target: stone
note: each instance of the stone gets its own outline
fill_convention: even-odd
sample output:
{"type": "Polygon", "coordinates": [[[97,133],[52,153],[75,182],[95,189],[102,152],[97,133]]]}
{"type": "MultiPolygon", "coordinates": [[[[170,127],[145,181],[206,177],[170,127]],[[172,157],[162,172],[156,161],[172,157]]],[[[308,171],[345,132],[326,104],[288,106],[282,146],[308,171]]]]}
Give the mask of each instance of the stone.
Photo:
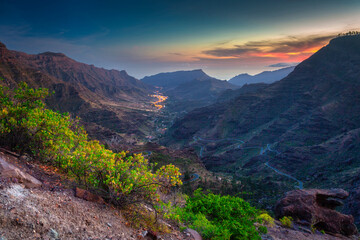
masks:
{"type": "Polygon", "coordinates": [[[185,230],[185,233],[190,234],[194,240],[202,240],[202,238],[200,234],[196,231],[192,229],[188,228],[185,230]]]}
{"type": "Polygon", "coordinates": [[[288,192],[285,195],[277,204],[275,208],[275,214],[278,219],[287,216],[291,216],[295,222],[304,224],[308,226],[313,225],[316,229],[325,231],[334,234],[340,234],[348,236],[356,234],[357,230],[354,223],[354,219],[351,215],[347,215],[340,213],[335,210],[336,207],[342,205],[341,199],[342,200],[346,199],[350,194],[344,190],[340,189],[321,190],[323,189],[309,189],[305,190],[296,190],[288,192]]]}
{"type": "Polygon", "coordinates": [[[101,204],[104,204],[105,202],[102,197],[101,197],[90,192],[86,190],[76,187],[75,190],[75,196],[79,198],[83,199],[87,201],[93,202],[101,204]]]}
{"type": "Polygon", "coordinates": [[[156,232],[155,232],[151,230],[146,230],[148,231],[143,231],[141,234],[141,236],[144,238],[142,239],[153,240],[157,240],[159,239],[156,232]]]}
{"type": "Polygon", "coordinates": [[[52,239],[58,239],[59,237],[59,235],[56,230],[55,230],[51,228],[49,231],[49,234],[52,239]]]}
{"type": "Polygon", "coordinates": [[[9,179],[14,182],[23,184],[28,188],[34,188],[39,187],[43,184],[41,182],[32,176],[26,173],[25,173],[15,166],[7,162],[0,156],[0,176],[5,179],[9,179]]]}

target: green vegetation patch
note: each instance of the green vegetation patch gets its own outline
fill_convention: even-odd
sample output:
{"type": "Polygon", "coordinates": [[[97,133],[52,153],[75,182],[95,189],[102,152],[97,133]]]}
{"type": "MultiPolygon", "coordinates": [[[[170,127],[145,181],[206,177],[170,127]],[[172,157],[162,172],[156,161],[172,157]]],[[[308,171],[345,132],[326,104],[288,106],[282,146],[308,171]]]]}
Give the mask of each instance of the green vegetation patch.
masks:
{"type": "Polygon", "coordinates": [[[232,239],[261,239],[257,229],[254,225],[255,222],[261,221],[259,218],[260,212],[245,201],[238,197],[217,195],[210,193],[204,194],[200,188],[194,192],[193,196],[188,198],[185,207],[175,207],[167,206],[167,208],[172,210],[164,216],[179,221],[200,232],[204,239],[217,239],[221,240],[232,239]]]}
{"type": "Polygon", "coordinates": [[[22,153],[27,152],[40,161],[52,164],[62,170],[82,184],[96,191],[103,197],[116,205],[121,206],[143,202],[155,205],[159,202],[159,192],[181,183],[179,169],[170,164],[162,166],[155,171],[152,165],[140,154],[130,155],[126,152],[115,153],[107,149],[97,141],[88,139],[88,135],[79,124],[79,119],[72,119],[69,114],[61,114],[45,108],[44,100],[48,93],[48,89],[33,89],[28,87],[26,83],[21,83],[18,88],[13,91],[0,85],[0,145],[9,147],[22,153]]]}

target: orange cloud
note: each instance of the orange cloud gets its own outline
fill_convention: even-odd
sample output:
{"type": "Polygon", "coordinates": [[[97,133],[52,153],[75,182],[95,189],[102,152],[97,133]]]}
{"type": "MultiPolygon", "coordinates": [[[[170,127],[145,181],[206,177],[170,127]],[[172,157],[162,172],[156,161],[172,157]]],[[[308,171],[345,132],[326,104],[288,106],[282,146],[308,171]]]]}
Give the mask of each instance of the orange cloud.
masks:
{"type": "Polygon", "coordinates": [[[326,35],[314,35],[299,37],[290,36],[283,38],[279,39],[256,41],[250,41],[246,43],[239,45],[235,45],[231,47],[225,48],[217,48],[206,50],[201,52],[209,58],[236,58],[243,59],[249,57],[271,58],[275,58],[281,60],[292,60],[299,61],[303,60],[320,49],[322,47],[327,44],[329,40],[336,36],[333,34],[328,34],[326,35]]]}

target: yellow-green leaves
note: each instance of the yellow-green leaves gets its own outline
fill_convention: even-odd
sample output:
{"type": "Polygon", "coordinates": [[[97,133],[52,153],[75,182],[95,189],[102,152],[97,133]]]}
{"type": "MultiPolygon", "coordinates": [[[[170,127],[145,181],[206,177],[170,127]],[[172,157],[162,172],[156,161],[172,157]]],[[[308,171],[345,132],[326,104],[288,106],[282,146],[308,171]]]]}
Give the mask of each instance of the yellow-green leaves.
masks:
{"type": "Polygon", "coordinates": [[[155,203],[159,200],[159,191],[177,185],[181,184],[179,169],[172,165],[164,166],[155,172],[152,171],[152,167],[147,160],[140,154],[130,155],[126,152],[114,153],[106,148],[97,141],[89,140],[86,132],[79,124],[79,119],[72,119],[69,114],[61,114],[45,108],[44,99],[48,94],[48,89],[31,89],[25,83],[21,83],[17,89],[12,92],[0,86],[0,139],[7,140],[1,143],[31,154],[39,160],[53,164],[77,179],[81,183],[98,190],[104,197],[117,204],[129,204],[143,201],[155,203]]]}

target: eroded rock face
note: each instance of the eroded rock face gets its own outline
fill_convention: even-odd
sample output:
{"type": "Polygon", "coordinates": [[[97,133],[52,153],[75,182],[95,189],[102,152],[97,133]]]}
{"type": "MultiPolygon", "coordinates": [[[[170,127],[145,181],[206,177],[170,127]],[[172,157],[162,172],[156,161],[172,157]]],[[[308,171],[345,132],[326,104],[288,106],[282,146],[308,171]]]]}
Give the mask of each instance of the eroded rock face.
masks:
{"type": "Polygon", "coordinates": [[[9,179],[14,180],[25,185],[25,187],[30,188],[40,187],[42,184],[41,182],[32,176],[26,173],[25,173],[15,166],[7,162],[0,156],[0,176],[5,179],[9,179]]]}
{"type": "Polygon", "coordinates": [[[320,189],[310,189],[306,190],[297,190],[288,192],[277,204],[275,210],[276,217],[280,218],[284,216],[291,216],[296,221],[308,225],[312,225],[319,230],[323,230],[330,233],[335,233],[345,235],[347,236],[356,234],[357,230],[354,222],[354,218],[350,215],[346,215],[338,212],[334,209],[342,204],[341,200],[346,199],[349,195],[349,193],[341,189],[322,190],[320,189]]]}

